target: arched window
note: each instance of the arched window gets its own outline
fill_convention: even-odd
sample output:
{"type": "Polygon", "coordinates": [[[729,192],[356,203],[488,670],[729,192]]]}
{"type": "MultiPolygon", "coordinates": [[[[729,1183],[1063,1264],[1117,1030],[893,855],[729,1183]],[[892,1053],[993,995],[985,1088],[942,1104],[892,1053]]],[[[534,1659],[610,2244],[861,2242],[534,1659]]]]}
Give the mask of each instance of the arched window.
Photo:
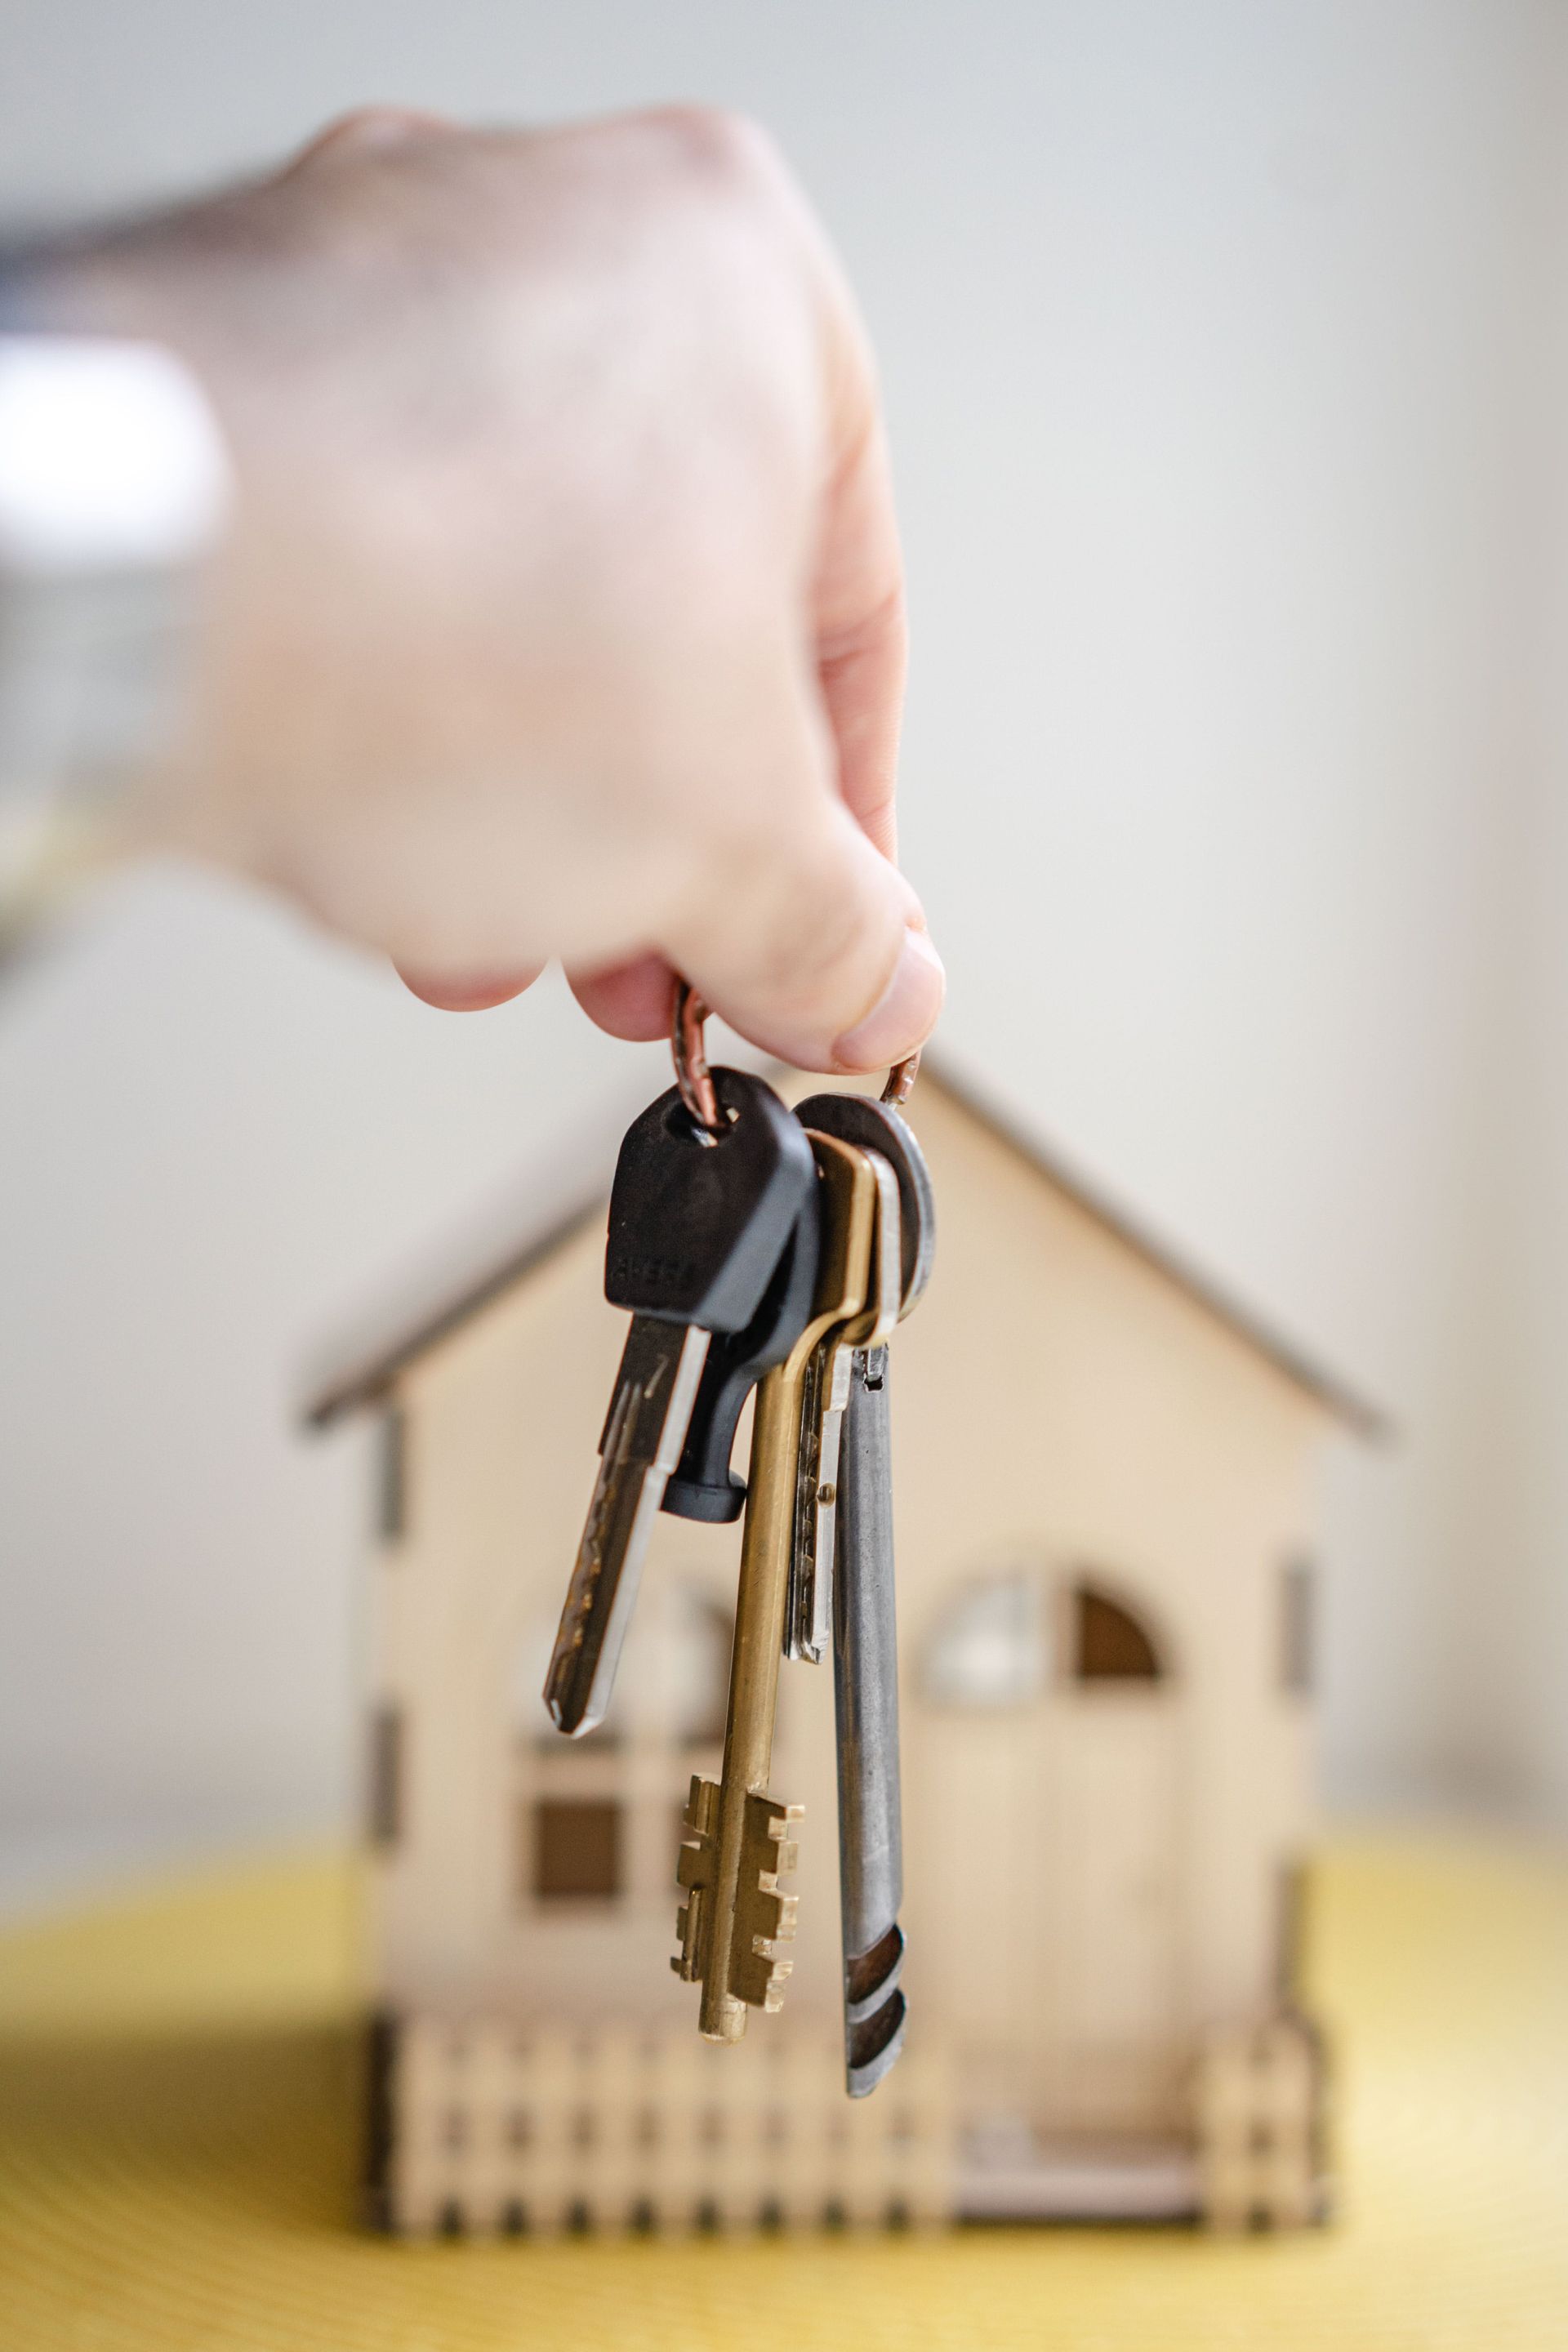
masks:
{"type": "Polygon", "coordinates": [[[1034,1568],[1021,1568],[969,1585],[953,1599],[927,1636],[921,1678],[925,1696],[937,1706],[978,1711],[1014,1708],[1036,1700],[1044,1689],[1049,1663],[1042,1579],[1034,1568]]]}
{"type": "Polygon", "coordinates": [[[1089,1580],[1077,1581],[1072,1591],[1072,1675],[1076,1683],[1156,1682],[1164,1678],[1165,1669],[1152,1634],[1124,1601],[1114,1598],[1089,1580]]]}

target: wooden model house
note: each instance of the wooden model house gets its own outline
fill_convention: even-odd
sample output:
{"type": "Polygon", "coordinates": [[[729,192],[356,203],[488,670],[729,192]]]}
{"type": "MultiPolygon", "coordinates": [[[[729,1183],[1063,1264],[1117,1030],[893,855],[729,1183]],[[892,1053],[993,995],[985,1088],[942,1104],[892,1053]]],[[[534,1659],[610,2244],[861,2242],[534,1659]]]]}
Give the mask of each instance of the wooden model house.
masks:
{"type": "Polygon", "coordinates": [[[784,1666],[773,1791],[803,1804],[795,1969],[781,2015],[757,2015],[736,2049],[700,2042],[694,1992],[673,1976],[679,1812],[693,1770],[718,1777],[740,1531],[662,1517],[608,1721],[582,1743],[555,1734],[540,1696],[626,1323],[602,1300],[603,1195],[322,1393],[318,1422],[360,1407],[380,1416],[370,1751],[376,2031],[370,2182],[373,2218],[408,2231],[1004,2215],[1309,2221],[1321,2210],[1320,2051],[1292,1983],[1300,1861],[1311,1830],[1310,1607],[1315,1460],[1335,1418],[1366,1423],[1364,1410],[934,1073],[910,1105],[937,1189],[940,1246],[929,1296],[892,1344],[910,2014],[906,2056],[870,2099],[842,2093],[831,1666],[784,1666]]]}

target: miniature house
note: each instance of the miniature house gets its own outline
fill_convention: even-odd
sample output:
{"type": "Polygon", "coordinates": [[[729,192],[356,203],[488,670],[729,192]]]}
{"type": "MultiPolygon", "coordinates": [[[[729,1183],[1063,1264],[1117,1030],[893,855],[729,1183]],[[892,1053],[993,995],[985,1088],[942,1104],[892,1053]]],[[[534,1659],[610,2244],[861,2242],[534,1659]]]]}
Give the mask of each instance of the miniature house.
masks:
{"type": "Polygon", "coordinates": [[[315,1404],[319,1423],[360,1407],[377,1417],[374,1694],[368,1726],[377,2021],[369,2176],[373,2217],[407,2231],[992,2216],[1308,2221],[1321,2211],[1321,2062],[1293,1981],[1301,1858],[1310,1833],[1310,1571],[1315,1462],[1335,1420],[1370,1421],[1352,1398],[1141,1236],[944,1076],[923,1076],[911,1107],[940,1207],[936,1274],[892,1348],[910,2021],[904,2059],[870,2099],[847,2101],[842,2078],[831,1666],[783,1666],[773,1793],[803,1805],[794,1973],[779,2016],[754,2015],[738,2048],[700,2041],[695,1991],[673,1975],[679,1814],[693,1771],[718,1777],[740,1530],[661,1517],[608,1719],[581,1743],[556,1735],[540,1696],[626,1324],[602,1299],[603,1196],[334,1381],[315,1404]]]}

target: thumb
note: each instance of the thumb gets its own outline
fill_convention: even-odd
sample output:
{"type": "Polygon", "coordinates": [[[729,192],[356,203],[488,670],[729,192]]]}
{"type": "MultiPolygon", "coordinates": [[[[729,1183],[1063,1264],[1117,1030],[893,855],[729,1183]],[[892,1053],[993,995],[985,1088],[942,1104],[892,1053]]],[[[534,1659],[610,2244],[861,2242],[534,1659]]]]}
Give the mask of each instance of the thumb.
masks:
{"type": "Polygon", "coordinates": [[[795,806],[784,832],[734,849],[725,872],[676,928],[668,942],[673,959],[712,1010],[752,1043],[802,1068],[827,1072],[864,1072],[894,1063],[920,1047],[936,1023],[946,985],[942,963],[927,936],[921,905],[908,883],[868,841],[837,797],[824,791],[803,810],[795,806]]]}

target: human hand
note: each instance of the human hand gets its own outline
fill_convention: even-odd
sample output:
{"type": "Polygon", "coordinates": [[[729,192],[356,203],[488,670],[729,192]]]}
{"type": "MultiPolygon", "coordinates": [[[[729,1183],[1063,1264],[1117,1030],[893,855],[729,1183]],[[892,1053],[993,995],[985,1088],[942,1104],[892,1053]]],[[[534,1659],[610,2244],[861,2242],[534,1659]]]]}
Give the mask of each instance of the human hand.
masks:
{"type": "Polygon", "coordinates": [[[417,994],[453,1008],[502,1002],[558,955],[584,1007],[614,1034],[655,1036],[668,1023],[671,964],[744,1035],[806,1067],[870,1069],[914,1048],[936,1019],[942,979],[915,896],[892,866],[894,777],[905,651],[901,570],[874,376],[848,292],[805,202],[761,133],[724,116],[679,110],[537,133],[472,132],[421,117],[374,111],[337,125],[276,177],[54,250],[34,272],[42,321],[160,340],[195,368],[227,433],[238,483],[236,519],[213,579],[199,691],[186,741],[145,795],[143,835],[213,856],[280,886],[332,929],[390,956],[417,994]]]}

